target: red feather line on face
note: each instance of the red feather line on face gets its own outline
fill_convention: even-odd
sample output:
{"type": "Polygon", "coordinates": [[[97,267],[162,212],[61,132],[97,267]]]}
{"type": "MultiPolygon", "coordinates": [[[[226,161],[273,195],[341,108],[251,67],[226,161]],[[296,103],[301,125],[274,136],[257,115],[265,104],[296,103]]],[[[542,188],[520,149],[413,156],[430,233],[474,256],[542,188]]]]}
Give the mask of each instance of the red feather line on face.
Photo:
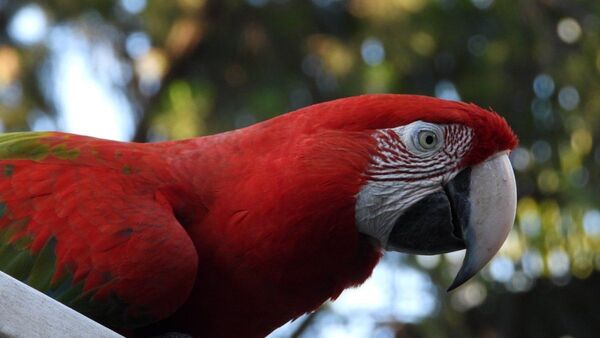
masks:
{"type": "Polygon", "coordinates": [[[374,135],[378,142],[378,152],[366,174],[373,181],[390,181],[411,182],[430,179],[443,176],[458,171],[461,167],[464,156],[471,147],[473,132],[470,128],[458,125],[444,125],[442,129],[444,136],[444,143],[440,149],[430,156],[417,156],[408,150],[401,137],[404,127],[380,130],[374,135]]]}

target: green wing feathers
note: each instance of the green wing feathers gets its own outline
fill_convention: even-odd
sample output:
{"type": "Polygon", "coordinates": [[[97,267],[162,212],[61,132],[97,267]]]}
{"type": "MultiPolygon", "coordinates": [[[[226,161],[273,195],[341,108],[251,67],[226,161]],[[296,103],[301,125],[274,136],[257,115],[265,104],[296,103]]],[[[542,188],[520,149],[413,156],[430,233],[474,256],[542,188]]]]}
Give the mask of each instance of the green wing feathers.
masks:
{"type": "Polygon", "coordinates": [[[165,179],[152,170],[159,158],[141,146],[59,133],[11,133],[0,136],[0,270],[5,272],[71,307],[113,328],[133,328],[164,318],[172,313],[186,300],[195,279],[197,260],[194,246],[158,189],[165,179]]]}
{"type": "Polygon", "coordinates": [[[49,156],[54,156],[58,158],[76,158],[80,151],[75,148],[68,149],[67,144],[58,142],[61,138],[66,141],[70,138],[70,134],[66,134],[51,132],[17,132],[15,133],[8,133],[0,135],[0,159],[19,159],[42,160],[49,156]]]}

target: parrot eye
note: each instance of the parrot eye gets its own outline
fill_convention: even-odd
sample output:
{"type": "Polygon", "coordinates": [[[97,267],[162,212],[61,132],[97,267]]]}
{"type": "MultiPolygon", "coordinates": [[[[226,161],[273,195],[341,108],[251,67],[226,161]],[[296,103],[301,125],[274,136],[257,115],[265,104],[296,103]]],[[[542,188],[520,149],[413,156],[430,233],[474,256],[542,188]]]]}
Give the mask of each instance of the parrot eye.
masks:
{"type": "Polygon", "coordinates": [[[404,133],[405,143],[412,152],[418,155],[429,155],[435,152],[442,147],[443,139],[443,129],[438,125],[421,121],[418,121],[408,126],[404,133]]]}
{"type": "Polygon", "coordinates": [[[426,151],[434,149],[437,145],[438,141],[437,134],[432,131],[428,130],[422,130],[418,132],[418,145],[426,151]]]}

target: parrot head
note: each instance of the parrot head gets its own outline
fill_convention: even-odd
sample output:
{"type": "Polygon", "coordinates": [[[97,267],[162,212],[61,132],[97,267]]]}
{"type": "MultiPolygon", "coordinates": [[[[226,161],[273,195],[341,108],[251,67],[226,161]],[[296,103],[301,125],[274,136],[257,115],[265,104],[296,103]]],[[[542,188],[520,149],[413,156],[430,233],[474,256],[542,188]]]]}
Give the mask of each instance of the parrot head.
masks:
{"type": "MultiPolygon", "coordinates": [[[[318,123],[313,130],[343,130],[348,138],[358,138],[357,134],[367,136],[369,146],[360,154],[369,158],[361,166],[350,160],[351,165],[361,167],[360,177],[348,178],[357,182],[354,203],[355,228],[382,249],[416,254],[437,254],[466,249],[466,254],[461,268],[449,289],[459,286],[485,266],[500,248],[512,227],[516,210],[516,185],[508,154],[517,144],[517,138],[504,119],[495,113],[470,104],[421,96],[403,95],[366,95],[329,102],[310,107],[305,112],[319,114],[310,119],[318,123]]],[[[339,143],[322,150],[331,157],[343,157],[344,147],[339,143]]]]}

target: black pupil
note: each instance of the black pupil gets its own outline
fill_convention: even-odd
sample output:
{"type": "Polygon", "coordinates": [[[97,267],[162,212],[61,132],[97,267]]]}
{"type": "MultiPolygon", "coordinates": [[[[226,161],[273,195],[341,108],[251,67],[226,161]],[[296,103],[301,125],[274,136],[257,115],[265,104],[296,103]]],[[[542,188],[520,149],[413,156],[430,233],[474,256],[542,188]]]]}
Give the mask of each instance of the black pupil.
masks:
{"type": "Polygon", "coordinates": [[[427,135],[425,139],[426,144],[429,145],[433,144],[434,142],[434,137],[431,135],[427,135]]]}

